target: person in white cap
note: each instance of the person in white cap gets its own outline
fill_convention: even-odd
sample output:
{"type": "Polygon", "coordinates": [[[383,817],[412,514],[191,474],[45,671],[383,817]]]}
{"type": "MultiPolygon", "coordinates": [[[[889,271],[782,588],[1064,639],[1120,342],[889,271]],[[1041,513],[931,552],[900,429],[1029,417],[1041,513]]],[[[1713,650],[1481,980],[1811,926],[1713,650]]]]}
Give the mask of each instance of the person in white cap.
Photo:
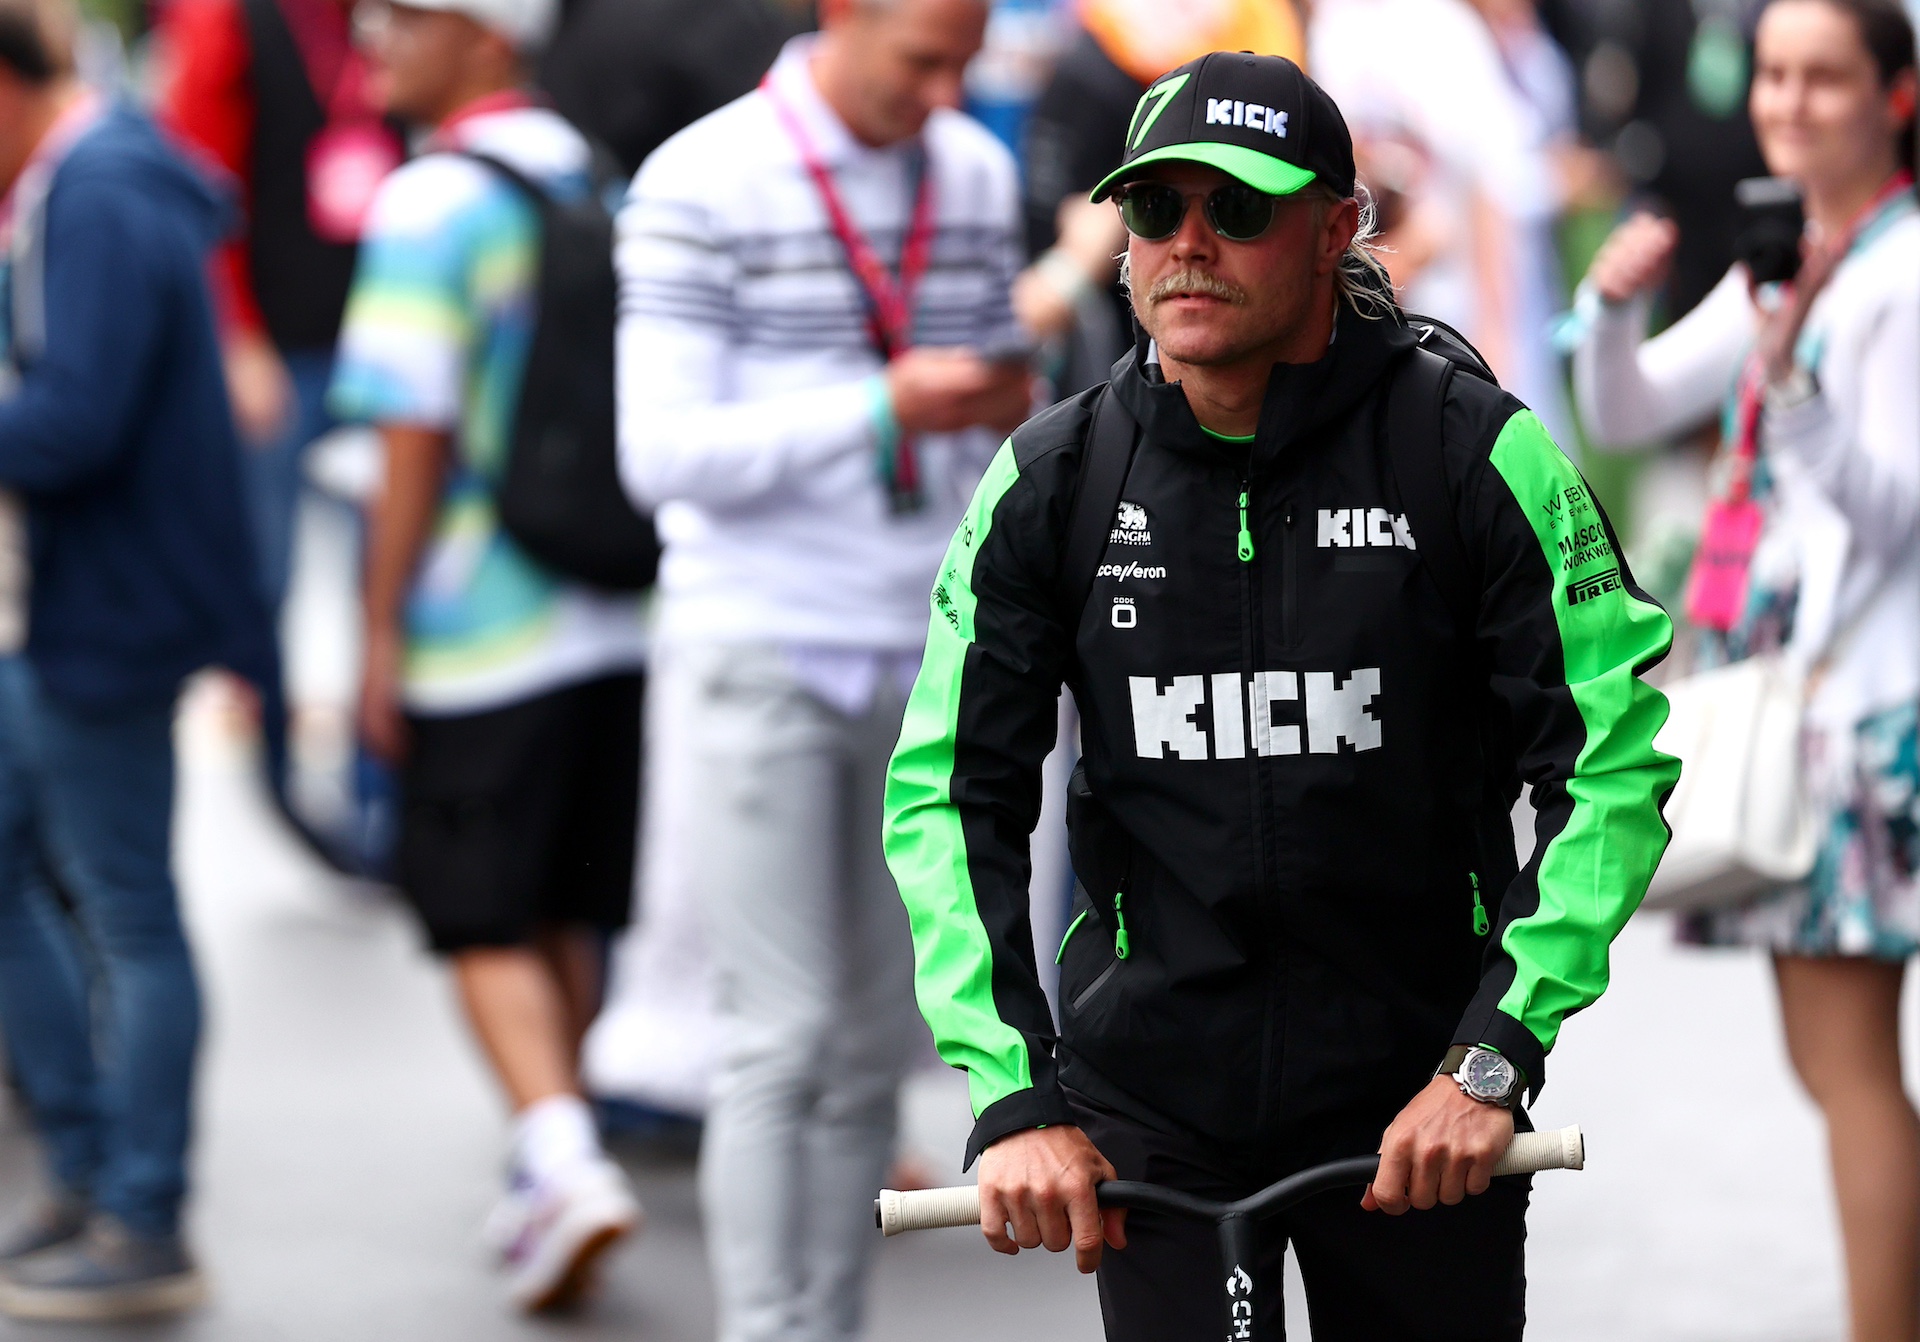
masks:
{"type": "Polygon", "coordinates": [[[517,1115],[508,1192],[488,1228],[510,1271],[513,1300],[529,1312],[565,1307],[580,1298],[604,1249],[637,1229],[642,1213],[623,1174],[605,1155],[578,1081],[578,1045],[598,1005],[602,945],[629,917],[638,797],[642,639],[638,601],[574,585],[531,559],[502,528],[494,500],[533,333],[541,229],[535,201],[483,154],[559,198],[584,199],[592,189],[589,145],[570,124],[523,93],[524,58],[550,31],[553,0],[419,0],[378,11],[366,24],[388,111],[432,130],[422,155],[385,181],[371,209],[345,317],[331,397],[336,414],[375,425],[386,449],[385,484],[370,512],[360,730],[370,749],[399,766],[402,792],[397,878],[436,951],[448,957],[467,1017],[517,1115]]]}

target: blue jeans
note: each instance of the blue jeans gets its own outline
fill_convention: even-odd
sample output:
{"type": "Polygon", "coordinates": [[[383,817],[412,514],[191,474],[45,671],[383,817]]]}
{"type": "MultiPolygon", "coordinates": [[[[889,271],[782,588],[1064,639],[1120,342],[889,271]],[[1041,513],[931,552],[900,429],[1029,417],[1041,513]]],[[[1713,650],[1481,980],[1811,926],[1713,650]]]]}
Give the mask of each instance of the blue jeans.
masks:
{"type": "Polygon", "coordinates": [[[145,1235],[174,1233],[186,1187],[192,1077],[201,1019],[199,993],[169,866],[174,776],[171,706],[85,715],[48,697],[24,657],[0,657],[0,1012],[10,1064],[46,1145],[56,1182],[145,1235]]]}
{"type": "Polygon", "coordinates": [[[272,443],[242,445],[250,517],[259,558],[259,579],[270,608],[277,612],[284,601],[291,575],[294,528],[303,481],[305,448],[337,424],[324,404],[334,364],[331,350],[282,352],[295,394],[285,430],[272,443]]]}

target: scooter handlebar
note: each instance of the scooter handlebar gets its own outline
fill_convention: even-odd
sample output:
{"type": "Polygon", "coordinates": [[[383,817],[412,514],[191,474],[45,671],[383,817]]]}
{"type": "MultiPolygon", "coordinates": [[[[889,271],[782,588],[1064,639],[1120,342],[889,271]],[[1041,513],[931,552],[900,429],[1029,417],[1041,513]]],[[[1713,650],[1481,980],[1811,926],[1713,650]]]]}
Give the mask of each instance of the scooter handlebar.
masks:
{"type": "MultiPolygon", "coordinates": [[[[875,1203],[876,1225],[888,1237],[915,1230],[979,1225],[981,1213],[978,1186],[965,1186],[903,1192],[884,1189],[875,1203]]],[[[1533,1173],[1553,1169],[1580,1169],[1584,1167],[1584,1140],[1578,1125],[1560,1129],[1516,1134],[1494,1169],[1495,1176],[1533,1173]]]]}

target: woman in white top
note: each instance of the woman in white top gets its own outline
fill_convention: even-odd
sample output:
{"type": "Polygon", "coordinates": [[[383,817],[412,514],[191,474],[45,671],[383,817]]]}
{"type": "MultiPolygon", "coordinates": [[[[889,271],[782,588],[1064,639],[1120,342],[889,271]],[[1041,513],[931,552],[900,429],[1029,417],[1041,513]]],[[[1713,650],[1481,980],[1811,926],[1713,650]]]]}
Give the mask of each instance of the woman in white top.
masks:
{"type": "Polygon", "coordinates": [[[1897,1011],[1905,963],[1920,947],[1920,222],[1912,182],[1916,79],[1913,29],[1896,0],[1772,0],[1760,16],[1750,110],[1769,169],[1800,184],[1809,228],[1800,273],[1786,290],[1755,289],[1742,265],[1665,334],[1645,340],[1649,295],[1662,279],[1677,240],[1672,224],[1641,214],[1621,226],[1596,258],[1586,282],[1601,298],[1601,313],[1575,357],[1575,396],[1597,447],[1620,450],[1691,429],[1725,406],[1727,432],[1715,484],[1723,498],[1744,474],[1762,520],[1744,580],[1724,605],[1728,629],[1701,631],[1706,658],[1737,658],[1782,646],[1820,669],[1806,715],[1810,787],[1828,815],[1825,841],[1810,879],[1745,908],[1692,920],[1686,930],[1698,942],[1763,945],[1773,952],[1789,1051],[1799,1076],[1826,1116],[1848,1267],[1853,1342],[1911,1342],[1920,1335],[1920,1120],[1901,1082],[1897,1011]]]}

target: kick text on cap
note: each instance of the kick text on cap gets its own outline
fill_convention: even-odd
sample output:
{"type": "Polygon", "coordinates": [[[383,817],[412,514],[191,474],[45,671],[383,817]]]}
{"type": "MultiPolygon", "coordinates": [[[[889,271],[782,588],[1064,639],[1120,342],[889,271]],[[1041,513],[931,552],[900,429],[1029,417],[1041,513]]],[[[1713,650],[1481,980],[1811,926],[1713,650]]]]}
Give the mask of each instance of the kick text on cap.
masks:
{"type": "Polygon", "coordinates": [[[1286,111],[1236,100],[1207,98],[1206,124],[1241,126],[1266,131],[1280,138],[1286,138],[1289,115],[1286,111]]]}

